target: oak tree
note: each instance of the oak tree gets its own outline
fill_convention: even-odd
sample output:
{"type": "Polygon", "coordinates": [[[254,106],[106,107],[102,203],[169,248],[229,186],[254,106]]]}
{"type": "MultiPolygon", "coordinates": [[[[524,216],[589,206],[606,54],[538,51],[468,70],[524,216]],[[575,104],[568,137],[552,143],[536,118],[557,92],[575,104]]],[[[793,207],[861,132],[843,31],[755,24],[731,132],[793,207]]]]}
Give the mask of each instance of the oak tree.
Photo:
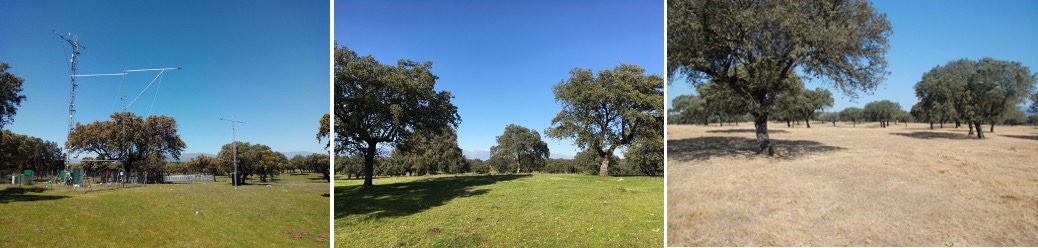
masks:
{"type": "Polygon", "coordinates": [[[542,140],[540,135],[537,131],[513,124],[509,124],[505,129],[502,135],[496,137],[496,145],[492,146],[490,150],[490,161],[492,161],[501,167],[514,165],[515,173],[520,173],[525,169],[530,172],[542,169],[545,165],[550,153],[546,143],[542,140]]]}
{"type": "Polygon", "coordinates": [[[784,80],[800,71],[808,78],[822,79],[848,96],[856,97],[858,91],[871,91],[885,79],[887,63],[884,55],[889,48],[888,38],[892,32],[890,23],[884,14],[878,12],[866,0],[799,0],[795,1],[719,0],[668,0],[667,64],[669,77],[685,76],[694,86],[715,79],[728,85],[745,97],[751,108],[759,144],[758,153],[771,153],[772,149],[767,130],[767,124],[775,93],[784,90],[787,85],[784,80]]]}
{"type": "Polygon", "coordinates": [[[609,157],[613,155],[616,149],[628,146],[640,139],[655,138],[661,137],[663,132],[663,78],[657,74],[646,75],[644,69],[637,65],[621,64],[614,68],[600,71],[596,76],[591,69],[573,68],[569,78],[553,86],[556,101],[562,105],[562,109],[552,120],[552,125],[545,130],[547,136],[558,139],[573,138],[575,145],[585,150],[592,150],[598,153],[601,162],[598,175],[609,176],[609,157]]]}
{"type": "Polygon", "coordinates": [[[186,145],[178,133],[178,126],[174,118],[162,115],[154,115],[143,118],[130,112],[118,112],[111,115],[112,120],[97,121],[87,124],[77,123],[70,134],[67,143],[71,153],[90,152],[97,155],[97,159],[104,160],[119,160],[123,171],[137,170],[150,161],[163,160],[167,158],[178,159],[186,145]]]}
{"type": "Polygon", "coordinates": [[[334,72],[334,110],[336,154],[357,153],[364,155],[365,187],[371,186],[374,173],[375,158],[380,152],[380,145],[394,145],[410,133],[441,132],[447,129],[457,127],[461,121],[456,108],[450,101],[453,97],[451,93],[446,91],[435,92],[434,87],[438,77],[431,72],[432,62],[419,63],[409,60],[399,60],[396,66],[382,64],[371,56],[361,56],[344,46],[336,45],[334,72]]]}

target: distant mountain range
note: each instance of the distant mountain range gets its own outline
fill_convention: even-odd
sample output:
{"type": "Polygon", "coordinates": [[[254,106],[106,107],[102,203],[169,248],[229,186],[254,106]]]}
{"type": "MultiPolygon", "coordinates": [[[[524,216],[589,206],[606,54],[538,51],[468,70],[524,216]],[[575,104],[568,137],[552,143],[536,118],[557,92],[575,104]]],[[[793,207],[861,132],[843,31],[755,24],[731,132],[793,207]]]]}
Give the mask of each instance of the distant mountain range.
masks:
{"type": "MultiPolygon", "coordinates": [[[[471,159],[475,159],[488,160],[490,157],[490,150],[485,150],[479,149],[481,150],[463,150],[463,154],[466,158],[471,159]]],[[[571,159],[575,156],[572,155],[559,153],[550,153],[550,158],[560,158],[571,159]]]]}

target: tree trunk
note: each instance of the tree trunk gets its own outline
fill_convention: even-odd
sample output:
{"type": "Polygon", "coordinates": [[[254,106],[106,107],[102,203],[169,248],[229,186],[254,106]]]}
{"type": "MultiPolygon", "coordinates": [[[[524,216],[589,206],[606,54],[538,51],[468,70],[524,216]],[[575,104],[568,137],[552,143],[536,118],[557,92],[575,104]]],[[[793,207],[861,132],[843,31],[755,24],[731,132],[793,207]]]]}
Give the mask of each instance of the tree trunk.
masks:
{"type": "Polygon", "coordinates": [[[767,127],[767,120],[768,118],[767,113],[763,113],[755,116],[754,122],[756,138],[759,143],[757,154],[762,154],[766,153],[770,156],[773,156],[774,154],[773,148],[768,134],[767,127]]]}
{"type": "Polygon", "coordinates": [[[806,127],[809,128],[811,128],[810,124],[810,120],[807,118],[805,118],[806,127]]]}
{"type": "Polygon", "coordinates": [[[990,132],[992,132],[993,134],[994,130],[995,123],[993,120],[990,125],[990,132]]]}
{"type": "Polygon", "coordinates": [[[961,121],[957,120],[955,122],[955,128],[960,128],[961,126],[961,121]]]}
{"type": "Polygon", "coordinates": [[[982,125],[981,121],[975,121],[974,124],[976,128],[977,132],[977,135],[978,139],[983,139],[984,137],[984,135],[982,129],[982,125]]]}
{"type": "Polygon", "coordinates": [[[929,123],[929,126],[931,130],[934,129],[934,124],[931,120],[929,123]]]}
{"type": "Polygon", "coordinates": [[[599,176],[609,176],[609,174],[608,170],[610,154],[605,154],[599,168],[599,176]]]}
{"type": "MultiPolygon", "coordinates": [[[[967,121],[967,125],[969,129],[968,136],[972,136],[974,133],[974,131],[972,123],[969,121],[967,121]]],[[[958,123],[957,124],[958,126],[958,123]]]]}
{"type": "Polygon", "coordinates": [[[376,142],[370,142],[369,140],[367,150],[365,153],[365,165],[364,172],[365,176],[364,180],[363,187],[372,187],[373,169],[375,156],[377,151],[376,142]]]}

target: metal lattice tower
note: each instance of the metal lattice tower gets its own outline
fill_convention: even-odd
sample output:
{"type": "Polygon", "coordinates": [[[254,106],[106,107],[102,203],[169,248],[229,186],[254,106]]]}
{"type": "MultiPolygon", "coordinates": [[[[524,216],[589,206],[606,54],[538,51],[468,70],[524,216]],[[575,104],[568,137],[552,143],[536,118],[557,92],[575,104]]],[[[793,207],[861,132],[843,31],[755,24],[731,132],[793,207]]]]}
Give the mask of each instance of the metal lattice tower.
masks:
{"type": "MultiPolygon", "coordinates": [[[[70,89],[69,116],[67,139],[67,141],[71,138],[71,133],[74,129],[75,99],[75,93],[78,86],[76,82],[77,66],[77,60],[81,49],[86,48],[80,44],[78,40],[78,35],[74,35],[70,33],[66,36],[61,35],[52,30],[57,35],[72,46],[72,54],[70,62],[70,79],[71,85],[70,89]]],[[[71,155],[68,142],[65,143],[65,159],[66,169],[68,169],[69,163],[69,156],[71,155]]]]}

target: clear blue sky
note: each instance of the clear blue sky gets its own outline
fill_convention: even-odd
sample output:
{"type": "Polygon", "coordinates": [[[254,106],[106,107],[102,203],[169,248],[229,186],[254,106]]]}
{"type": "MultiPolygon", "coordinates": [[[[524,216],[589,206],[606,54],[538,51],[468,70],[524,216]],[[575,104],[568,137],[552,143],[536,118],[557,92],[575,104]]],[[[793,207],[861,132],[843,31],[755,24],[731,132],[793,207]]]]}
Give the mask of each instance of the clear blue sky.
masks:
{"type": "MultiPolygon", "coordinates": [[[[1031,69],[1032,73],[1038,72],[1038,1],[1013,0],[999,1],[953,1],[916,0],[912,1],[873,1],[873,7],[886,14],[893,27],[893,33],[890,37],[890,49],[886,55],[889,74],[886,81],[870,95],[866,95],[854,101],[832,89],[836,101],[832,110],[841,110],[847,107],[863,107],[868,101],[889,100],[900,103],[902,109],[908,111],[918,100],[914,94],[913,85],[920,80],[923,74],[938,65],[943,65],[949,61],[962,58],[977,60],[986,57],[1020,62],[1031,69]]],[[[668,100],[683,94],[693,94],[694,90],[685,81],[675,80],[668,88],[668,100]]],[[[827,87],[821,79],[805,83],[808,88],[827,87]]]]}
{"type": "MultiPolygon", "coordinates": [[[[218,119],[234,117],[248,124],[238,126],[237,140],[265,144],[277,151],[295,151],[324,152],[324,146],[315,140],[320,116],[330,111],[330,22],[329,1],[3,1],[0,21],[4,26],[0,41],[0,61],[10,62],[10,72],[25,78],[23,93],[26,97],[9,127],[13,132],[34,136],[64,144],[67,132],[69,92],[70,88],[65,50],[71,52],[69,46],[51,31],[77,34],[84,47],[79,62],[79,74],[114,73],[127,69],[180,67],[184,69],[163,74],[161,85],[154,85],[129,109],[138,115],[157,114],[173,116],[179,124],[179,133],[187,145],[186,153],[199,152],[215,153],[232,139],[230,123],[218,119]]],[[[92,77],[78,79],[76,121],[84,123],[109,119],[109,115],[123,108],[120,101],[122,77],[92,77]]],[[[153,72],[131,73],[127,80],[127,95],[131,100],[158,74],[153,72]]]]}
{"type": "Polygon", "coordinates": [[[513,123],[539,131],[553,153],[573,155],[580,151],[568,140],[554,140],[543,135],[544,131],[561,108],[554,100],[552,86],[568,78],[570,70],[576,67],[598,70],[611,69],[621,63],[638,64],[649,72],[664,75],[664,1],[371,1],[356,1],[339,1],[335,3],[334,37],[340,45],[346,45],[361,55],[372,55],[383,63],[394,64],[399,58],[433,62],[433,73],[440,77],[436,85],[437,90],[448,90],[457,97],[451,101],[458,107],[462,122],[458,130],[459,147],[466,150],[487,150],[496,143],[495,137],[502,134],[506,125],[513,123]]]}

